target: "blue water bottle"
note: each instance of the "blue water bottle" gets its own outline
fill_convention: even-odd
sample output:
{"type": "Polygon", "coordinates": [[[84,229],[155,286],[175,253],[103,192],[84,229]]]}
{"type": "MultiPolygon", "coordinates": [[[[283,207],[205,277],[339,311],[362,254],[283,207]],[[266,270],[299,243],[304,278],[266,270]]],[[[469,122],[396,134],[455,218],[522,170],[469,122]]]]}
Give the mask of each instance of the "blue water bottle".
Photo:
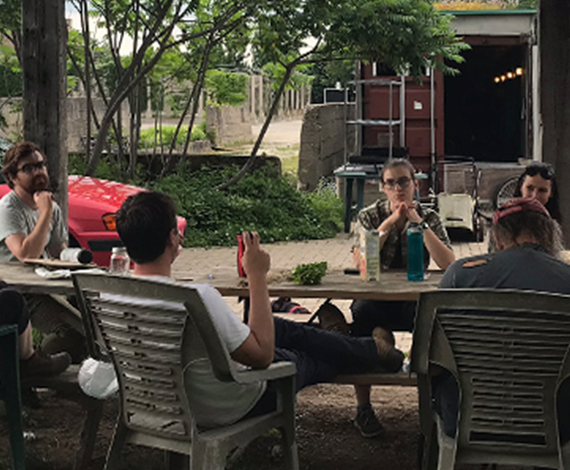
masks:
{"type": "Polygon", "coordinates": [[[407,246],[408,250],[407,257],[407,276],[409,281],[424,281],[424,258],[423,229],[421,224],[411,222],[407,231],[407,246]]]}

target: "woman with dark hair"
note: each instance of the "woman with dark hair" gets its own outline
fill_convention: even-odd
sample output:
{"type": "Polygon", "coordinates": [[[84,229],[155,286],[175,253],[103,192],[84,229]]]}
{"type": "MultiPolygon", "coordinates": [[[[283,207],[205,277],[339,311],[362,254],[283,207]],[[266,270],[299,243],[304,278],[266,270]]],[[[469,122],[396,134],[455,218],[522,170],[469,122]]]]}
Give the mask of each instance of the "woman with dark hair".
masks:
{"type": "Polygon", "coordinates": [[[544,205],[553,219],[560,223],[561,221],[561,215],[559,205],[559,198],[554,169],[550,164],[539,162],[531,162],[525,169],[519,178],[513,196],[516,198],[520,197],[536,199],[544,205]]]}

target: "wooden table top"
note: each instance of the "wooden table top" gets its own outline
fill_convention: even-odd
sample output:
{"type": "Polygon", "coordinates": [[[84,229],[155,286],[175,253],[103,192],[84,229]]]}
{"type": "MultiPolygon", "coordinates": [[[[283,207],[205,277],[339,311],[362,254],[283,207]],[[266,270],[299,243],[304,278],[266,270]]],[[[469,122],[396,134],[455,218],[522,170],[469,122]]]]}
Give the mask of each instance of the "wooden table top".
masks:
{"type": "Polygon", "coordinates": [[[0,263],[0,279],[13,286],[23,293],[47,294],[70,295],[74,295],[74,290],[71,279],[50,279],[42,278],[34,272],[35,267],[15,262],[13,263],[0,263]]]}
{"type": "MultiPolygon", "coordinates": [[[[269,274],[269,292],[271,297],[311,298],[355,299],[417,301],[421,292],[436,290],[443,275],[442,271],[433,271],[426,273],[426,280],[421,282],[409,282],[405,272],[382,272],[379,281],[366,282],[354,275],[346,275],[339,271],[331,271],[324,277],[321,284],[313,286],[296,285],[282,275],[278,276],[273,273],[269,274]]],[[[71,279],[45,279],[35,273],[33,267],[15,263],[2,263],[0,267],[0,279],[14,286],[23,293],[32,293],[72,295],[74,291],[71,279]]],[[[232,270],[219,270],[209,275],[175,272],[172,277],[180,281],[212,284],[223,296],[249,296],[247,280],[239,278],[232,270]]]]}
{"type": "MultiPolygon", "coordinates": [[[[339,271],[333,271],[326,274],[321,284],[312,286],[297,285],[286,279],[273,279],[270,272],[269,279],[269,293],[271,297],[314,298],[387,300],[412,301],[418,301],[421,292],[433,291],[437,289],[443,275],[443,271],[431,271],[426,274],[426,280],[419,282],[409,282],[405,272],[389,272],[381,273],[380,280],[369,282],[362,280],[359,276],[347,275],[339,271]]],[[[215,287],[223,296],[249,296],[247,282],[231,272],[217,272],[208,277],[202,275],[196,276],[175,273],[174,278],[183,281],[208,283],[215,287]]]]}

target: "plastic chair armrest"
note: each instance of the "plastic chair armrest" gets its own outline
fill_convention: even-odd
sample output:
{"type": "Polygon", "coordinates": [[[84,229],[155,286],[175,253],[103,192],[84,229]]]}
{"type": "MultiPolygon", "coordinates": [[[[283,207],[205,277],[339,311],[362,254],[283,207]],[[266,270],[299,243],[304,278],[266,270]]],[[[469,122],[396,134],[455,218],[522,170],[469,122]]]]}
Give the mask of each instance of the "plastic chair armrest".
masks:
{"type": "Polygon", "coordinates": [[[294,376],[296,372],[296,365],[292,362],[281,362],[277,363],[273,363],[266,369],[252,369],[236,371],[234,375],[234,378],[238,383],[245,384],[263,381],[274,380],[292,376],[294,376]]]}

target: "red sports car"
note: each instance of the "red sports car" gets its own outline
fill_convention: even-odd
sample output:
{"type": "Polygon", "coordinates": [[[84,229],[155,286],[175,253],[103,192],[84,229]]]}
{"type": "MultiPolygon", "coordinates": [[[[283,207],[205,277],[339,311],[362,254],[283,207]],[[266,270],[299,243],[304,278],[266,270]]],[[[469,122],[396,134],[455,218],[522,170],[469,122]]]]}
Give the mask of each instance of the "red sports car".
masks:
{"type": "MultiPolygon", "coordinates": [[[[68,198],[69,212],[68,216],[69,236],[69,246],[89,249],[93,254],[93,261],[100,266],[109,266],[111,252],[113,247],[122,245],[115,227],[115,214],[127,197],[145,190],[141,188],[120,183],[95,178],[70,175],[68,179],[68,198]]],[[[178,228],[181,234],[185,233],[187,223],[184,218],[178,217],[178,228]]],[[[6,184],[0,184],[0,198],[7,194],[10,190],[6,184]]]]}

